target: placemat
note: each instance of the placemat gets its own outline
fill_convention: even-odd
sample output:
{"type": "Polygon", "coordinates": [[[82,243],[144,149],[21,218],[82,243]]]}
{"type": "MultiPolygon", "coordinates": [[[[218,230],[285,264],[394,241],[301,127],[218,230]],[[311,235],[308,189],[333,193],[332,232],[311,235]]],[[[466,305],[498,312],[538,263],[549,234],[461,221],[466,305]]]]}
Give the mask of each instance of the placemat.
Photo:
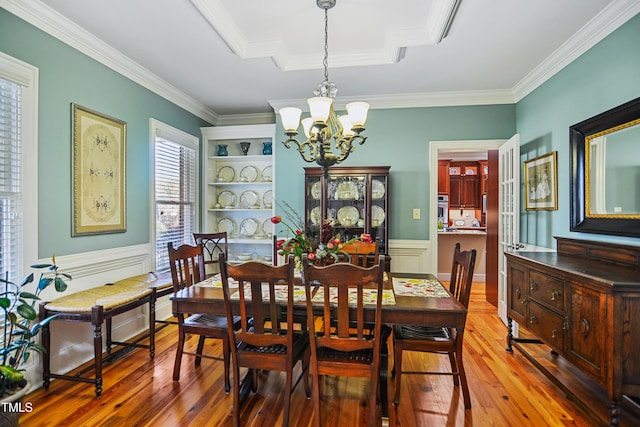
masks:
{"type": "MultiPolygon", "coordinates": [[[[375,305],[377,298],[377,290],[373,289],[363,289],[363,299],[365,305],[375,305]]],[[[393,291],[390,289],[384,289],[382,297],[382,305],[395,305],[396,303],[393,291]]],[[[322,303],[324,300],[324,289],[319,287],[317,291],[311,300],[316,303],[322,303]]],[[[355,306],[357,297],[357,289],[349,289],[349,304],[355,306]]],[[[337,304],[337,288],[330,288],[330,302],[333,304],[337,304]]]]}
{"type": "Polygon", "coordinates": [[[393,277],[393,285],[395,294],[399,296],[429,297],[442,298],[449,298],[450,294],[448,292],[437,279],[424,279],[402,278],[393,277]]]}

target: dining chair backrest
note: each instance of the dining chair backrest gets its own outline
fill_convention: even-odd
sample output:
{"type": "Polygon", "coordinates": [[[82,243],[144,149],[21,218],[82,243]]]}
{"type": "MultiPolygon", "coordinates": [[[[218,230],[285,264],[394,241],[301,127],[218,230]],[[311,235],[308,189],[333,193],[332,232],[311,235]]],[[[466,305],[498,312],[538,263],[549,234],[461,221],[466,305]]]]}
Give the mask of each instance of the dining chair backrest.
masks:
{"type": "Polygon", "coordinates": [[[219,273],[219,253],[224,253],[226,258],[228,259],[228,247],[227,232],[219,232],[217,233],[193,233],[194,240],[197,245],[202,243],[206,277],[209,277],[215,274],[219,273]]]}
{"type": "Polygon", "coordinates": [[[464,251],[460,251],[460,244],[459,242],[455,244],[451,274],[450,285],[450,291],[464,306],[468,308],[471,288],[472,287],[473,275],[475,265],[476,253],[476,249],[471,249],[464,251]]]}
{"type": "Polygon", "coordinates": [[[374,241],[370,243],[365,243],[360,240],[355,240],[345,244],[341,247],[341,251],[348,254],[348,262],[363,267],[367,267],[377,264],[377,257],[379,254],[378,243],[374,241]]]}
{"type": "Polygon", "coordinates": [[[167,245],[173,284],[173,291],[177,292],[182,289],[204,280],[205,276],[203,253],[202,245],[193,246],[184,244],[175,249],[173,243],[169,242],[167,245]]]}
{"type": "Polygon", "coordinates": [[[303,278],[306,290],[307,308],[307,319],[320,319],[321,329],[316,331],[316,323],[312,320],[308,321],[313,355],[314,348],[327,347],[337,350],[352,351],[370,348],[377,354],[380,348],[380,339],[384,265],[384,255],[380,256],[377,265],[367,268],[340,262],[324,267],[318,267],[310,264],[305,253],[303,257],[303,278]],[[365,320],[365,289],[375,289],[376,293],[374,321],[365,320]],[[322,312],[314,312],[312,291],[317,287],[317,293],[322,292],[322,312]],[[369,328],[373,325],[373,331],[369,328]]]}
{"type": "Polygon", "coordinates": [[[240,316],[240,327],[233,332],[235,341],[257,346],[279,344],[291,346],[292,335],[286,333],[287,329],[285,325],[281,325],[282,317],[279,296],[286,296],[286,325],[293,325],[294,277],[294,262],[292,258],[287,264],[280,266],[273,266],[262,262],[252,261],[236,264],[226,262],[222,252],[219,257],[226,312],[229,319],[235,316],[240,316]],[[231,281],[239,287],[231,289],[231,281]],[[231,302],[233,296],[235,304],[231,302]]]}

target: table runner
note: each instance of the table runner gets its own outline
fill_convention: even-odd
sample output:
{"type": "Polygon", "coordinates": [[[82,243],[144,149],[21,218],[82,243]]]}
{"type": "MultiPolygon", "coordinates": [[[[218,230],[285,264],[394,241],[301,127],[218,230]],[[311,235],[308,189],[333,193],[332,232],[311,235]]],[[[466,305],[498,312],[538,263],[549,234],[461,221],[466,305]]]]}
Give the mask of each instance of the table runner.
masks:
{"type": "Polygon", "coordinates": [[[433,297],[438,298],[448,298],[451,296],[448,292],[437,279],[424,279],[402,278],[393,277],[393,285],[394,291],[397,296],[433,297]]]}

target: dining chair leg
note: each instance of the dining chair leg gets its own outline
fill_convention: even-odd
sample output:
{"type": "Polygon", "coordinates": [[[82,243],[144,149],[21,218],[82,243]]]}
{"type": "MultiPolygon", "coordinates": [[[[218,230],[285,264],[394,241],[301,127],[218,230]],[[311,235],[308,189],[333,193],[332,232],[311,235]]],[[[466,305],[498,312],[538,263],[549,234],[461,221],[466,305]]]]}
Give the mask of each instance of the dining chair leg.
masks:
{"type": "Polygon", "coordinates": [[[183,349],[185,341],[185,335],[182,329],[182,324],[179,324],[179,337],[176,350],[176,356],[174,365],[173,378],[174,381],[178,381],[180,377],[180,373],[181,363],[183,353],[183,349]]]}
{"type": "Polygon", "coordinates": [[[307,399],[311,399],[311,395],[310,380],[309,381],[310,374],[310,352],[309,348],[307,348],[303,357],[302,362],[302,372],[305,390],[305,394],[307,399]]]}
{"type": "MultiPolygon", "coordinates": [[[[377,425],[377,400],[379,384],[378,381],[374,378],[371,382],[370,402],[369,403],[370,406],[369,411],[369,426],[374,427],[377,425]]],[[[377,377],[379,374],[379,369],[375,369],[375,373],[374,377],[378,378],[377,377]]]]}
{"type": "Polygon", "coordinates": [[[232,407],[233,415],[233,423],[234,427],[240,427],[240,370],[238,364],[234,360],[233,367],[233,391],[232,389],[233,397],[233,409],[232,407]]]}
{"type": "Polygon", "coordinates": [[[285,388],[284,402],[283,421],[283,427],[288,427],[289,423],[289,419],[290,405],[293,373],[293,369],[286,371],[285,388]]]}
{"type": "Polygon", "coordinates": [[[461,385],[462,387],[463,397],[465,409],[471,409],[471,403],[469,390],[466,375],[463,364],[462,355],[462,351],[457,351],[455,355],[456,357],[457,364],[461,385]]]}
{"type": "Polygon", "coordinates": [[[321,375],[314,375],[314,378],[312,392],[312,397],[314,408],[314,427],[321,427],[321,417],[320,394],[320,387],[321,375]]]}
{"type": "Polygon", "coordinates": [[[454,353],[449,352],[448,355],[450,362],[451,367],[451,371],[453,374],[453,382],[456,387],[460,385],[459,376],[459,374],[457,374],[459,371],[456,360],[456,357],[454,353]]]}
{"type": "Polygon", "coordinates": [[[197,354],[195,358],[195,366],[200,366],[201,364],[202,356],[204,348],[205,338],[205,336],[201,335],[200,336],[198,342],[197,350],[197,354]]]}
{"type": "Polygon", "coordinates": [[[225,388],[225,393],[229,393],[231,387],[230,384],[230,378],[229,380],[230,374],[230,348],[229,339],[225,337],[222,339],[223,343],[223,356],[225,388]]]}
{"type": "Polygon", "coordinates": [[[402,361],[402,357],[403,349],[401,344],[397,342],[394,342],[394,366],[392,370],[392,376],[395,376],[395,387],[394,400],[393,402],[395,406],[399,406],[399,399],[401,387],[402,361]]]}

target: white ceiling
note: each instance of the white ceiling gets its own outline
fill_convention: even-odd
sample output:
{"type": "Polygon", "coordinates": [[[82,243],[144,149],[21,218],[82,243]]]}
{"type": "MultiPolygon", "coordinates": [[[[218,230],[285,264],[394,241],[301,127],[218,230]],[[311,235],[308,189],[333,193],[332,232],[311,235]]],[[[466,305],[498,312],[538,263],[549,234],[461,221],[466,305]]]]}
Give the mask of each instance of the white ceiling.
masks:
{"type": "MultiPolygon", "coordinates": [[[[329,78],[340,88],[337,103],[354,100],[368,100],[374,108],[516,102],[569,62],[640,11],[640,0],[461,0],[446,38],[437,43],[454,0],[337,0],[337,5],[329,11],[329,78]]],[[[27,19],[57,37],[201,116],[216,121],[220,116],[269,113],[285,104],[302,103],[324,76],[322,72],[324,12],[311,0],[34,0],[25,5],[20,0],[0,0],[0,5],[27,19]]]]}

